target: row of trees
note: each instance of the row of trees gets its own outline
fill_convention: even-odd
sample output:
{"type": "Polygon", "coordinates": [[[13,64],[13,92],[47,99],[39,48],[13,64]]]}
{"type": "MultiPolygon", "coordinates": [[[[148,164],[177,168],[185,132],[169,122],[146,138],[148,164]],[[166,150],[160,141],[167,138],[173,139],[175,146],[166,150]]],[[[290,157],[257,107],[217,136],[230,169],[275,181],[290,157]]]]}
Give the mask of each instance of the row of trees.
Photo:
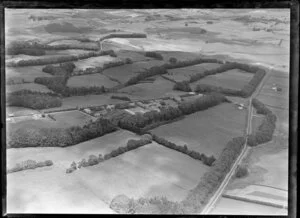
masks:
{"type": "Polygon", "coordinates": [[[175,84],[173,88],[173,90],[185,91],[186,92],[191,92],[192,90],[189,84],[189,82],[185,81],[181,81],[183,82],[179,82],[175,83],[175,84]]]}
{"type": "Polygon", "coordinates": [[[271,141],[276,127],[276,122],[277,118],[275,114],[271,113],[273,112],[267,108],[263,103],[256,99],[253,99],[252,102],[253,105],[256,109],[258,114],[264,114],[265,116],[262,122],[254,134],[252,134],[248,135],[248,137],[247,142],[249,146],[255,146],[271,141]]]}
{"type": "Polygon", "coordinates": [[[46,46],[37,42],[29,41],[13,41],[8,45],[6,50],[6,54],[11,55],[17,55],[22,54],[36,56],[40,56],[45,55],[45,50],[44,50],[46,46]]]}
{"type": "Polygon", "coordinates": [[[226,146],[223,150],[218,159],[214,162],[213,166],[209,170],[209,171],[205,173],[196,187],[190,191],[188,195],[182,202],[182,204],[186,212],[191,213],[199,213],[209,198],[222,182],[224,178],[229,171],[244,147],[245,141],[246,141],[244,137],[237,137],[228,142],[226,146]]]}
{"type": "Polygon", "coordinates": [[[259,69],[254,75],[248,84],[247,84],[242,88],[241,93],[242,97],[246,97],[244,98],[251,96],[254,91],[255,91],[257,87],[260,83],[264,77],[266,73],[265,70],[259,69]]]}
{"type": "Polygon", "coordinates": [[[115,99],[127,101],[131,101],[132,100],[128,97],[126,96],[119,96],[113,95],[112,94],[111,99],[115,99]]]}
{"type": "Polygon", "coordinates": [[[167,70],[162,66],[153,66],[155,67],[151,67],[150,69],[143,72],[138,72],[137,75],[129,79],[125,84],[127,86],[135,84],[147,78],[148,77],[153,77],[151,76],[166,74],[167,72],[167,70]]]}
{"type": "Polygon", "coordinates": [[[99,154],[98,157],[94,155],[90,155],[88,161],[85,160],[87,159],[82,159],[78,164],[78,165],[74,162],[73,161],[71,165],[66,171],[66,173],[71,173],[78,168],[91,166],[96,165],[104,161],[109,159],[120,155],[128,151],[133,150],[140,147],[150,143],[152,142],[152,138],[148,136],[146,138],[146,136],[141,139],[137,140],[132,140],[134,139],[128,140],[128,141],[126,146],[117,148],[118,149],[113,150],[109,153],[102,156],[102,154],[99,154]]]}
{"type": "Polygon", "coordinates": [[[178,118],[186,114],[190,114],[199,111],[207,109],[210,107],[215,106],[228,100],[221,94],[213,93],[213,94],[202,96],[204,97],[198,98],[193,100],[180,103],[178,107],[162,107],[159,112],[155,110],[147,112],[143,114],[139,113],[133,115],[128,113],[119,120],[118,125],[122,128],[138,133],[143,132],[143,128],[145,128],[150,125],[157,123],[173,120],[178,118]]]}
{"type": "Polygon", "coordinates": [[[114,51],[112,50],[108,50],[106,51],[97,51],[85,53],[83,53],[76,55],[72,55],[55,57],[51,57],[35,59],[21,60],[17,62],[11,61],[6,63],[6,66],[11,67],[31,66],[40,65],[54,64],[66,62],[75,61],[88,58],[93,57],[108,55],[115,57],[116,55],[114,51]]]}
{"type": "Polygon", "coordinates": [[[159,60],[163,60],[163,57],[160,53],[152,51],[147,51],[146,53],[145,51],[145,56],[148,57],[149,57],[159,60]]]}
{"type": "Polygon", "coordinates": [[[116,126],[112,124],[109,120],[100,118],[95,121],[87,124],[83,126],[75,126],[64,128],[21,128],[11,133],[8,138],[8,147],[12,148],[31,147],[64,147],[74,145],[103,135],[117,130],[116,126]]]}
{"type": "Polygon", "coordinates": [[[99,41],[102,41],[106,39],[113,38],[147,38],[147,35],[143,33],[114,33],[110,34],[100,38],[99,41]]]}
{"type": "Polygon", "coordinates": [[[27,90],[21,90],[8,94],[6,102],[7,100],[8,105],[13,106],[30,108],[35,109],[43,109],[48,108],[59,107],[63,104],[60,98],[51,93],[45,93],[27,90]]]}
{"type": "Polygon", "coordinates": [[[27,160],[20,163],[18,163],[13,167],[9,169],[7,169],[7,173],[11,173],[21,171],[30,169],[34,169],[40,167],[50,166],[54,164],[53,163],[51,160],[42,161],[38,162],[33,160],[27,160]]]}
{"type": "Polygon", "coordinates": [[[214,156],[211,156],[209,157],[202,153],[201,154],[198,152],[191,150],[189,150],[185,144],[184,146],[176,145],[176,144],[169,141],[154,134],[152,134],[153,140],[159,144],[160,144],[171,149],[178,151],[187,155],[197,160],[204,162],[202,163],[211,167],[215,160],[216,160],[214,156]]]}

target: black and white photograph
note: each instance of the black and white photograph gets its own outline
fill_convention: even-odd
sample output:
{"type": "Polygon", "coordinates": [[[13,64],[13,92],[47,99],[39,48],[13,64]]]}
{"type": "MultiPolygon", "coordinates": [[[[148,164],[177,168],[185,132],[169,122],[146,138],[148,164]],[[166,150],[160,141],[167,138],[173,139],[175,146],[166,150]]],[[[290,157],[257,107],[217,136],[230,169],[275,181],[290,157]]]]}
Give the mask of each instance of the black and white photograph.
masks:
{"type": "Polygon", "coordinates": [[[6,173],[6,213],[13,214],[157,214],[248,215],[287,216],[289,207],[289,124],[291,12],[289,8],[198,8],[95,9],[65,8],[4,8],[5,67],[5,121],[6,141],[4,146],[6,158],[4,173],[6,173]]]}

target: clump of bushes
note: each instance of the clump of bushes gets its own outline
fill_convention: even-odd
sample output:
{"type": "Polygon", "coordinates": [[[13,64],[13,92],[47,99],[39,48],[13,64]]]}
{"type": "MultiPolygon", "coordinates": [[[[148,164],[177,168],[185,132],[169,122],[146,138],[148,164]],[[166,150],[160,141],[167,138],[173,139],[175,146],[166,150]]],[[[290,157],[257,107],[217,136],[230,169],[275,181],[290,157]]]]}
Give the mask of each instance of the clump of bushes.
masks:
{"type": "Polygon", "coordinates": [[[117,99],[127,101],[131,101],[131,99],[129,97],[125,96],[119,96],[113,95],[112,94],[111,99],[117,99]]]}
{"type": "Polygon", "coordinates": [[[202,153],[201,155],[199,152],[198,152],[191,150],[189,150],[185,144],[184,146],[176,145],[176,144],[166,140],[166,139],[159,137],[156,135],[152,134],[153,140],[159,144],[160,144],[171,149],[178,151],[187,155],[197,160],[199,160],[203,162],[203,164],[210,166],[212,166],[212,165],[216,159],[214,158],[216,157],[212,156],[209,157],[202,153]]]}
{"type": "Polygon", "coordinates": [[[70,76],[73,71],[76,67],[74,63],[72,62],[68,62],[66,63],[62,63],[58,65],[60,66],[46,65],[42,70],[43,72],[48,73],[55,76],[70,76]]]}
{"type": "Polygon", "coordinates": [[[145,56],[148,57],[154,58],[158,60],[163,60],[163,56],[159,53],[158,52],[148,51],[149,52],[145,52],[145,56]]]}
{"type": "Polygon", "coordinates": [[[33,169],[40,167],[50,166],[54,164],[53,163],[51,160],[42,161],[38,162],[34,160],[27,160],[25,161],[24,161],[15,165],[16,166],[12,168],[7,170],[7,173],[11,173],[20,171],[24,170],[33,169]]]}
{"type": "Polygon", "coordinates": [[[173,90],[178,90],[187,92],[191,92],[192,90],[189,84],[189,82],[185,81],[181,81],[183,82],[178,82],[174,85],[173,90]]]}
{"type": "Polygon", "coordinates": [[[173,57],[172,56],[169,60],[170,63],[172,64],[176,64],[177,63],[177,59],[173,57]]]}
{"type": "Polygon", "coordinates": [[[47,108],[60,107],[62,104],[61,98],[57,97],[55,94],[49,93],[45,93],[27,90],[21,90],[9,94],[7,98],[7,101],[8,105],[13,106],[30,108],[35,109],[43,109],[47,108]]]}
{"type": "Polygon", "coordinates": [[[132,59],[128,58],[126,58],[125,61],[126,64],[132,64],[133,63],[132,59]]]}
{"type": "Polygon", "coordinates": [[[236,178],[242,178],[247,176],[249,172],[248,171],[247,167],[243,166],[239,166],[236,170],[235,175],[236,178]]]}
{"type": "Polygon", "coordinates": [[[196,187],[190,191],[188,195],[182,202],[182,204],[185,210],[190,213],[199,213],[203,207],[208,201],[210,196],[219,186],[222,183],[223,179],[230,170],[232,165],[233,165],[237,158],[240,154],[244,147],[245,141],[245,137],[237,137],[229,141],[217,160],[215,161],[213,165],[209,170],[209,171],[205,173],[196,187]]]}
{"type": "Polygon", "coordinates": [[[167,72],[167,70],[162,66],[153,66],[155,67],[152,67],[148,70],[143,72],[137,73],[137,75],[129,79],[125,84],[127,86],[135,84],[142,80],[143,80],[148,77],[153,77],[151,76],[166,74],[167,72]]]}

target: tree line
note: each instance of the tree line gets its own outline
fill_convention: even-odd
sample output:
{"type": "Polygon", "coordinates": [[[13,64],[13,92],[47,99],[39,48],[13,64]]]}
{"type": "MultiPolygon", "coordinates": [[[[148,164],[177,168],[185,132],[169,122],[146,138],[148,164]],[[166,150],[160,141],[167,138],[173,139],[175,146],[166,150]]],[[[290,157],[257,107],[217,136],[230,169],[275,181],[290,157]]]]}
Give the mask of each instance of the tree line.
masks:
{"type": "Polygon", "coordinates": [[[40,167],[50,166],[54,164],[53,163],[51,160],[41,161],[38,162],[33,160],[27,160],[20,163],[18,163],[13,167],[9,169],[7,169],[7,173],[11,173],[21,171],[30,169],[34,169],[40,167]]]}
{"type": "Polygon", "coordinates": [[[143,33],[113,33],[111,34],[110,34],[106,36],[100,38],[99,41],[102,41],[106,39],[113,38],[147,38],[147,35],[143,33]]]}
{"type": "Polygon", "coordinates": [[[215,158],[213,155],[209,157],[202,153],[200,154],[199,152],[188,149],[186,145],[182,146],[178,145],[156,135],[152,133],[151,134],[152,136],[154,141],[157,142],[157,143],[169,148],[180,152],[185,154],[193,158],[194,159],[202,161],[203,163],[204,164],[208,166],[212,166],[212,165],[216,159],[215,158]]]}
{"type": "Polygon", "coordinates": [[[244,146],[245,142],[245,137],[237,137],[229,141],[218,158],[213,164],[210,168],[208,172],[207,172],[201,177],[200,181],[196,187],[190,191],[187,197],[181,202],[185,211],[188,213],[199,213],[203,207],[208,201],[210,196],[219,186],[222,182],[227,173],[229,172],[232,166],[241,152],[244,146]]]}
{"type": "Polygon", "coordinates": [[[64,128],[51,128],[19,129],[11,133],[8,138],[8,148],[34,147],[64,147],[74,145],[98,137],[102,136],[106,134],[117,130],[116,126],[112,124],[109,120],[100,118],[93,122],[90,122],[83,126],[75,126],[64,128]]]}
{"type": "Polygon", "coordinates": [[[163,57],[160,53],[152,51],[147,51],[147,53],[146,51],[144,55],[147,57],[149,57],[159,60],[163,60],[163,57]]]}
{"type": "Polygon", "coordinates": [[[124,153],[135,149],[150,143],[152,142],[152,139],[148,137],[144,137],[138,140],[131,139],[127,141],[127,145],[125,146],[117,147],[119,148],[115,149],[108,153],[103,156],[101,155],[103,154],[99,154],[98,157],[94,155],[90,155],[88,160],[86,162],[86,159],[83,159],[77,164],[73,161],[70,167],[66,169],[66,173],[71,173],[75,170],[82,167],[87,167],[91,166],[96,165],[111,158],[116,157],[124,153]]]}
{"type": "Polygon", "coordinates": [[[256,110],[258,114],[262,114],[265,115],[265,116],[262,122],[258,128],[255,132],[255,133],[248,135],[247,142],[249,146],[255,146],[268,142],[272,140],[274,131],[275,131],[277,118],[275,114],[270,110],[261,102],[257,99],[252,99],[252,104],[256,110]]]}
{"type": "Polygon", "coordinates": [[[60,98],[56,95],[52,93],[46,93],[28,90],[21,90],[19,91],[13,92],[8,95],[6,101],[7,102],[9,106],[13,106],[30,108],[35,109],[43,109],[47,108],[60,107],[62,104],[61,98],[60,98]]]}

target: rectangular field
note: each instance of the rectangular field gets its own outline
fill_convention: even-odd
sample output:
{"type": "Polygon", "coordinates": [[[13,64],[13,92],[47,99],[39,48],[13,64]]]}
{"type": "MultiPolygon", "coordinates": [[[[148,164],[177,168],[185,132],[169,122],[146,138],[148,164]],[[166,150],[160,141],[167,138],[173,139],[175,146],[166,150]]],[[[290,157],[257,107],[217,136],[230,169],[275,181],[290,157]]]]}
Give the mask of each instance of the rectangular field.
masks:
{"type": "Polygon", "coordinates": [[[218,74],[212,75],[207,76],[203,78],[196,82],[192,83],[191,87],[194,89],[198,84],[204,84],[216,86],[221,86],[219,87],[231,89],[240,90],[252,79],[253,75],[254,74],[243,71],[239,69],[232,69],[234,70],[229,70],[218,74]]]}
{"type": "Polygon", "coordinates": [[[208,109],[188,115],[183,119],[179,121],[161,126],[154,129],[151,132],[176,144],[181,145],[186,144],[189,149],[194,150],[207,155],[213,155],[217,158],[228,141],[229,141],[234,137],[243,136],[246,126],[246,120],[247,110],[239,110],[234,104],[224,103],[208,109]]]}
{"type": "Polygon", "coordinates": [[[12,79],[15,83],[17,83],[30,82],[32,83],[36,77],[52,77],[52,75],[43,72],[42,69],[46,66],[44,65],[42,66],[37,66],[19,67],[6,67],[6,80],[12,79]]]}
{"type": "Polygon", "coordinates": [[[155,81],[152,83],[141,83],[129,86],[118,90],[119,93],[124,93],[130,95],[131,100],[132,99],[146,99],[157,98],[165,96],[168,96],[174,93],[184,93],[184,92],[173,90],[174,83],[159,76],[155,77],[155,81]]]}
{"type": "Polygon", "coordinates": [[[83,70],[87,68],[102,67],[103,67],[103,64],[110,62],[112,62],[118,60],[118,58],[115,58],[108,55],[104,56],[92,57],[86,59],[80,60],[79,60],[73,63],[76,65],[76,70],[80,70],[79,69],[83,70]]]}
{"type": "Polygon", "coordinates": [[[18,91],[23,90],[28,90],[40,92],[47,93],[53,93],[53,91],[48,89],[46,86],[34,83],[25,83],[23,84],[7,85],[6,88],[6,92],[7,94],[18,91]]]}
{"type": "Polygon", "coordinates": [[[165,63],[162,61],[155,60],[151,60],[149,61],[145,61],[137,62],[130,64],[123,65],[110,68],[103,71],[103,74],[112,78],[116,79],[122,83],[124,83],[128,81],[131,77],[136,76],[138,72],[142,72],[154,66],[159,66],[165,63]]]}
{"type": "Polygon", "coordinates": [[[100,87],[104,86],[106,88],[111,88],[117,85],[118,85],[118,83],[114,81],[113,81],[104,75],[100,74],[90,74],[88,75],[74,76],[69,79],[67,83],[67,86],[70,87],[87,87],[85,88],[96,86],[96,87],[100,87]]]}
{"type": "Polygon", "coordinates": [[[209,70],[217,68],[222,65],[215,63],[202,63],[204,64],[200,64],[187,67],[179,68],[172,69],[168,70],[168,72],[165,76],[177,82],[188,80],[189,80],[191,76],[195,74],[202,73],[207,70],[209,70]]]}

